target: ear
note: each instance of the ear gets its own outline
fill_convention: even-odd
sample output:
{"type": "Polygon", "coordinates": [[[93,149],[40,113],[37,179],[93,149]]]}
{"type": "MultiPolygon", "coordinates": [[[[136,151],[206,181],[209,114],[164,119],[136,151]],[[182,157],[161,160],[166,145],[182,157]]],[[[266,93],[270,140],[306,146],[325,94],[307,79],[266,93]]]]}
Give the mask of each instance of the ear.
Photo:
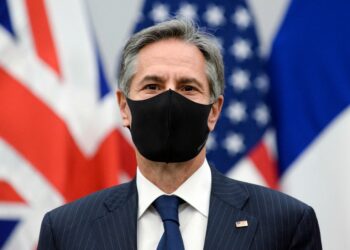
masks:
{"type": "Polygon", "coordinates": [[[126,97],[122,91],[118,90],[117,89],[116,95],[122,119],[122,125],[125,127],[130,127],[131,125],[131,113],[129,108],[127,104],[126,97]]]}
{"type": "Polygon", "coordinates": [[[208,121],[208,127],[210,131],[213,131],[218,120],[221,112],[224,100],[224,99],[223,95],[220,95],[216,101],[217,102],[213,103],[211,110],[209,114],[208,121]]]}

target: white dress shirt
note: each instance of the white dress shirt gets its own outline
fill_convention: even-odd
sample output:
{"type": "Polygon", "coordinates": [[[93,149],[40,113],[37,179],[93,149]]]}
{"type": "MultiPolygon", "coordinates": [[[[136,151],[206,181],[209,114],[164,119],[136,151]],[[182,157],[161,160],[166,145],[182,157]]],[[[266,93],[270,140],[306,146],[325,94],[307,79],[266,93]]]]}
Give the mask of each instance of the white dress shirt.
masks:
{"type": "MultiPolygon", "coordinates": [[[[202,166],[177,189],[173,194],[183,199],[185,203],[180,205],[179,210],[179,217],[180,229],[184,244],[185,249],[196,250],[202,250],[204,246],[206,231],[208,220],[211,185],[211,171],[206,159],[202,166]]],[[[138,193],[138,209],[137,232],[137,249],[142,250],[152,250],[156,249],[164,231],[163,223],[158,213],[152,205],[153,201],[165,193],[143,176],[139,169],[137,169],[136,178],[136,182],[138,193]]]]}

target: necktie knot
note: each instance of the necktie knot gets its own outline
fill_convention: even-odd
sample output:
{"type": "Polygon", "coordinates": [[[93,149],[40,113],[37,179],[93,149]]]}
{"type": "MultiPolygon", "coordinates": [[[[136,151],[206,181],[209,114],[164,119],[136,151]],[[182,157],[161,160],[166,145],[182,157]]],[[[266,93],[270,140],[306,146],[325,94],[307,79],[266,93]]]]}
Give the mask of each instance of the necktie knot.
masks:
{"type": "Polygon", "coordinates": [[[167,195],[163,195],[159,197],[154,201],[153,205],[159,214],[163,222],[168,221],[172,221],[178,224],[179,224],[178,213],[178,209],[180,202],[180,198],[174,195],[170,196],[167,195]]]}

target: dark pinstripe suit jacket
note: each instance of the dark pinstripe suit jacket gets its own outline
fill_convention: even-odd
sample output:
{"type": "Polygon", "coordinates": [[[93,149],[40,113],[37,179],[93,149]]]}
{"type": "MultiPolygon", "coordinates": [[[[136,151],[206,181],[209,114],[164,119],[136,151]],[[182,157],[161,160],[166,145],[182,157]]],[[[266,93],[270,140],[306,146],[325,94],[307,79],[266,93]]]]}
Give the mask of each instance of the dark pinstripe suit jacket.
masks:
{"type": "MultiPolygon", "coordinates": [[[[233,180],[222,175],[212,168],[212,188],[207,230],[204,249],[227,249],[244,250],[248,249],[265,250],[306,249],[315,250],[322,249],[317,219],[312,208],[299,201],[281,193],[258,186],[233,180]],[[235,227],[235,221],[248,220],[248,226],[239,228],[235,227]]],[[[96,193],[67,205],[58,208],[46,214],[42,223],[38,250],[64,249],[96,249],[100,250],[115,249],[131,250],[137,248],[137,238],[136,234],[138,197],[135,180],[128,183],[96,193]]]]}

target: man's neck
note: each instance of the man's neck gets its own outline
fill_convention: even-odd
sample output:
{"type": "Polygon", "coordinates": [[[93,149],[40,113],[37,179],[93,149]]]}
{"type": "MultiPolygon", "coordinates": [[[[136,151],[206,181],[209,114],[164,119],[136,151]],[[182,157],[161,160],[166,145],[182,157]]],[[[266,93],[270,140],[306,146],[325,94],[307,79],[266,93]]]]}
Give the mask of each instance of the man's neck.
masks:
{"type": "Polygon", "coordinates": [[[205,149],[203,149],[195,158],[185,162],[174,163],[154,162],[148,160],[138,153],[136,155],[138,165],[141,172],[144,176],[161,190],[169,194],[174,192],[179,187],[203,164],[205,157],[205,149]]]}

